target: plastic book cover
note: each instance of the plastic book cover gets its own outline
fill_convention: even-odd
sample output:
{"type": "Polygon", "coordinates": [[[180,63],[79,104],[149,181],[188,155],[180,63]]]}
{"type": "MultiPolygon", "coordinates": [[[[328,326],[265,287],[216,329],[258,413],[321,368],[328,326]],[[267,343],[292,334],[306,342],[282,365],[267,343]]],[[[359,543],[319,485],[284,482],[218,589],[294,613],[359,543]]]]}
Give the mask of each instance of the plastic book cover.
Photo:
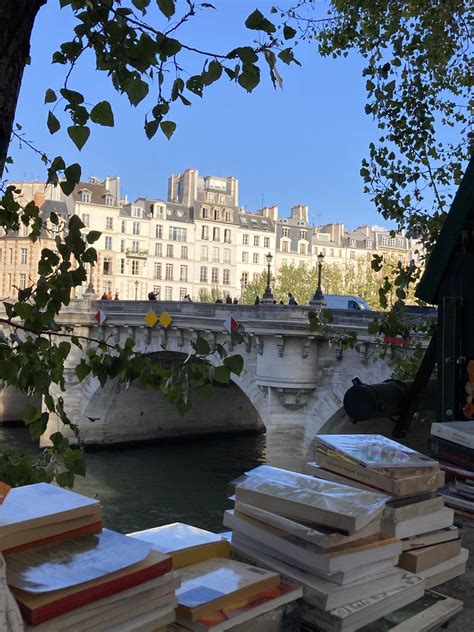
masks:
{"type": "Polygon", "coordinates": [[[315,445],[328,448],[346,457],[367,468],[424,468],[431,467],[436,468],[440,466],[437,461],[412,449],[381,435],[366,434],[366,435],[349,434],[345,435],[317,435],[314,440],[315,445]]]}
{"type": "Polygon", "coordinates": [[[151,543],[154,549],[163,553],[170,553],[189,548],[222,541],[221,535],[217,534],[183,523],[174,523],[129,534],[129,536],[151,543]]]}
{"type": "Polygon", "coordinates": [[[251,490],[261,494],[271,496],[294,503],[297,503],[327,512],[356,518],[360,516],[365,517],[375,515],[383,509],[389,497],[381,493],[368,491],[294,472],[268,466],[261,466],[253,470],[236,482],[237,500],[239,489],[251,490]]]}
{"type": "Polygon", "coordinates": [[[130,538],[105,528],[101,533],[34,548],[8,556],[7,581],[9,585],[30,593],[41,593],[63,589],[99,578],[144,560],[152,548],[150,544],[130,538]]]}
{"type": "Polygon", "coordinates": [[[90,513],[99,505],[99,501],[47,483],[39,483],[11,489],[0,508],[0,536],[13,533],[23,528],[31,528],[39,524],[43,524],[90,513]]]}
{"type": "Polygon", "coordinates": [[[178,604],[187,608],[193,609],[226,596],[231,596],[245,588],[255,587],[255,594],[260,593],[260,585],[267,580],[273,580],[269,582],[275,586],[279,584],[279,575],[273,572],[246,565],[236,561],[223,558],[214,558],[203,562],[186,567],[180,571],[181,586],[176,592],[178,604]]]}

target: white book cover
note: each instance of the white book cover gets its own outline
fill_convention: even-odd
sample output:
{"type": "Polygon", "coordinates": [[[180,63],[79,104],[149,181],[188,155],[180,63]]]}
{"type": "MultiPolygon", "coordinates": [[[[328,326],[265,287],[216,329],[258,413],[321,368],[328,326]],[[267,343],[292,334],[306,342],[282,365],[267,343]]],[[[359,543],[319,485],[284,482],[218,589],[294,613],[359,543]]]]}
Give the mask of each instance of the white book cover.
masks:
{"type": "Polygon", "coordinates": [[[282,553],[295,560],[295,565],[301,564],[308,565],[323,573],[333,573],[337,571],[350,570],[358,566],[391,558],[402,553],[401,543],[397,540],[377,534],[348,544],[347,548],[336,547],[328,551],[315,546],[302,539],[287,534],[272,527],[246,516],[236,514],[231,510],[227,510],[224,515],[224,525],[232,529],[234,533],[241,533],[255,540],[266,547],[282,553]]]}
{"type": "Polygon", "coordinates": [[[474,421],[459,421],[457,422],[433,423],[431,427],[431,435],[444,439],[471,449],[474,449],[474,421]]]}
{"type": "Polygon", "coordinates": [[[367,468],[439,468],[439,462],[433,459],[382,435],[370,434],[343,434],[339,435],[316,435],[313,444],[331,450],[367,468]]]}
{"type": "Polygon", "coordinates": [[[151,543],[154,549],[163,553],[169,553],[206,544],[218,542],[222,540],[221,534],[217,534],[183,523],[172,523],[167,525],[127,534],[129,536],[151,543]]]}
{"type": "Polygon", "coordinates": [[[404,571],[397,587],[390,590],[380,592],[371,596],[326,612],[313,608],[309,604],[306,608],[302,602],[302,610],[304,620],[315,623],[316,627],[329,632],[354,632],[364,626],[407,604],[417,600],[423,595],[425,587],[424,579],[411,573],[404,571]]]}
{"type": "Polygon", "coordinates": [[[385,570],[381,573],[374,573],[346,585],[337,585],[332,582],[299,568],[294,567],[251,546],[245,541],[236,538],[232,545],[237,553],[259,565],[275,570],[283,576],[303,584],[304,588],[305,599],[321,610],[329,610],[334,608],[371,595],[383,589],[392,589],[399,585],[404,571],[394,566],[385,570]]]}
{"type": "Polygon", "coordinates": [[[444,507],[442,509],[420,516],[396,523],[389,518],[382,520],[382,531],[390,536],[402,539],[411,537],[422,534],[427,533],[432,529],[440,530],[452,526],[454,518],[454,512],[452,508],[444,507]]]}
{"type": "Polygon", "coordinates": [[[315,527],[302,521],[298,522],[271,512],[265,510],[258,507],[237,501],[235,504],[235,511],[239,513],[247,515],[261,522],[282,530],[287,533],[298,537],[322,548],[328,548],[351,542],[355,540],[370,536],[380,532],[380,518],[376,518],[361,530],[351,535],[342,534],[321,526],[315,527]]]}
{"type": "Polygon", "coordinates": [[[236,499],[293,518],[301,519],[352,533],[366,526],[383,511],[388,496],[379,493],[362,490],[302,474],[268,466],[261,466],[251,471],[235,484],[236,499]]]}
{"type": "Polygon", "coordinates": [[[100,506],[98,501],[54,485],[43,483],[39,483],[11,489],[0,508],[0,536],[6,536],[21,530],[91,514],[100,506]]]}

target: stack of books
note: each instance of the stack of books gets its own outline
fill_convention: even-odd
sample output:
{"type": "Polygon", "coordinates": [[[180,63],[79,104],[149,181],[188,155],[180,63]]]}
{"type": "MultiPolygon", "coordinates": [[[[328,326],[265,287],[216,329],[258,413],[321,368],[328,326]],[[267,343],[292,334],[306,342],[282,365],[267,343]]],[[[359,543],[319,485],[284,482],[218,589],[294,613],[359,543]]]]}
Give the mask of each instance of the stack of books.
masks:
{"type": "Polygon", "coordinates": [[[149,543],[154,550],[170,555],[182,585],[176,592],[177,604],[177,622],[170,626],[169,630],[196,630],[217,632],[240,629],[242,625],[258,625],[260,630],[262,617],[269,616],[273,619],[283,614],[283,606],[300,598],[303,589],[288,582],[282,582],[278,574],[260,570],[248,565],[229,559],[230,547],[229,542],[220,535],[184,523],[173,523],[168,525],[129,534],[129,537],[149,543]]]}
{"type": "Polygon", "coordinates": [[[317,624],[321,630],[355,630],[419,598],[424,592],[424,580],[419,577],[396,566],[402,549],[400,541],[395,537],[382,533],[381,528],[383,513],[388,496],[375,491],[365,490],[268,466],[259,466],[234,483],[234,510],[225,511],[224,524],[232,530],[231,546],[240,559],[277,572],[289,580],[301,583],[304,590],[303,618],[308,626],[317,624]]]}
{"type": "Polygon", "coordinates": [[[118,629],[124,632],[154,630],[175,620],[175,591],[179,584],[172,570],[172,559],[153,550],[151,545],[102,528],[102,512],[97,501],[49,484],[38,484],[11,489],[0,509],[0,540],[5,558],[7,584],[18,604],[28,631],[43,632],[70,632],[86,630],[90,632],[114,631],[118,629]]]}
{"type": "Polygon", "coordinates": [[[425,580],[426,587],[430,588],[464,573],[469,551],[462,548],[458,527],[453,526],[454,510],[445,506],[445,499],[437,493],[444,482],[444,474],[437,461],[380,435],[320,435],[314,438],[315,463],[309,463],[307,471],[324,480],[339,480],[369,490],[378,490],[390,495],[386,505],[381,527],[383,533],[401,540],[402,550],[398,566],[415,573],[425,580]]]}
{"type": "Polygon", "coordinates": [[[462,421],[460,422],[433,423],[431,427],[431,434],[428,441],[428,447],[430,454],[439,459],[441,468],[446,472],[447,478],[453,483],[440,490],[446,504],[454,509],[456,513],[470,519],[474,519],[474,421],[462,421]]]}

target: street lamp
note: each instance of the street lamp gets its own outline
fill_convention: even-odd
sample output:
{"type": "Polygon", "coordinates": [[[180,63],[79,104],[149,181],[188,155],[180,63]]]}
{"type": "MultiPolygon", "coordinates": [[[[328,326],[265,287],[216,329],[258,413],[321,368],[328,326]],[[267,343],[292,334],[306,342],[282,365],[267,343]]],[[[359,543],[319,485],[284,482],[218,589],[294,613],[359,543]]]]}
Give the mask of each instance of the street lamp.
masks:
{"type": "Polygon", "coordinates": [[[137,279],[135,282],[135,300],[138,300],[138,292],[139,282],[137,279]]]}
{"type": "Polygon", "coordinates": [[[321,286],[321,276],[322,268],[324,260],[324,255],[321,251],[317,257],[318,261],[318,282],[316,291],[313,295],[311,301],[310,299],[310,304],[325,304],[324,297],[321,286]]]}
{"type": "Polygon", "coordinates": [[[264,292],[262,299],[262,303],[267,303],[274,304],[274,299],[271,287],[271,274],[270,270],[271,268],[271,264],[273,257],[270,252],[266,255],[267,265],[267,285],[264,292]]]}

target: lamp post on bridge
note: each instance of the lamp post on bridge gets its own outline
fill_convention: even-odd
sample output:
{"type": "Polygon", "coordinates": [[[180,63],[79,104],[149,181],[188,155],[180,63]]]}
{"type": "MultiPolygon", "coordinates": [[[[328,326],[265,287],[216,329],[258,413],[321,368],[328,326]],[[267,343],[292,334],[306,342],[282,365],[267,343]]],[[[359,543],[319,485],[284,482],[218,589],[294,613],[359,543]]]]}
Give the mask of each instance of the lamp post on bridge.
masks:
{"type": "Polygon", "coordinates": [[[139,282],[137,279],[135,282],[135,300],[138,300],[138,292],[139,282]]]}
{"type": "Polygon", "coordinates": [[[310,301],[310,304],[313,304],[322,306],[325,304],[324,293],[323,295],[321,284],[322,268],[324,260],[324,255],[321,251],[317,257],[318,261],[318,275],[317,288],[310,301]]]}
{"type": "Polygon", "coordinates": [[[240,280],[240,287],[241,291],[240,298],[240,302],[242,305],[243,301],[243,296],[245,285],[245,280],[243,274],[240,280]]]}
{"type": "Polygon", "coordinates": [[[270,252],[266,255],[267,265],[267,283],[261,302],[269,304],[274,304],[274,297],[272,292],[271,283],[271,264],[273,257],[270,252]]]}

